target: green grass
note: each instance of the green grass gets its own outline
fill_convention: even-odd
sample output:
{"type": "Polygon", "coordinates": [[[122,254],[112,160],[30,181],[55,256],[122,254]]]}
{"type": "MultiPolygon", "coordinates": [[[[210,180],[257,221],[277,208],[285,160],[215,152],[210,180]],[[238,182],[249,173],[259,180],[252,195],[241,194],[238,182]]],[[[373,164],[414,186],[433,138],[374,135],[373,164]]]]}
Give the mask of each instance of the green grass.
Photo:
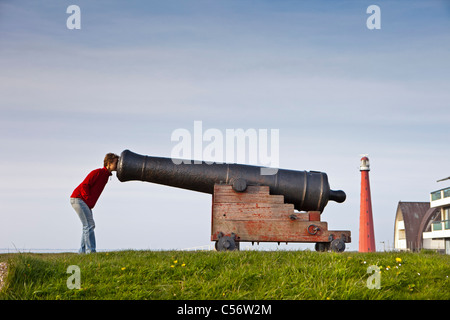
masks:
{"type": "Polygon", "coordinates": [[[450,299],[450,256],[431,253],[323,253],[308,251],[250,251],[228,252],[144,251],[120,251],[81,255],[69,253],[55,254],[41,254],[21,253],[0,255],[0,261],[7,261],[10,266],[4,289],[0,293],[0,299],[186,299],[209,299],[213,300],[234,299],[277,299],[450,299]],[[79,266],[81,273],[81,288],[69,290],[66,281],[70,275],[66,271],[70,264],[79,266]],[[380,289],[368,289],[367,282],[370,275],[366,272],[369,265],[380,266],[380,289]]]}

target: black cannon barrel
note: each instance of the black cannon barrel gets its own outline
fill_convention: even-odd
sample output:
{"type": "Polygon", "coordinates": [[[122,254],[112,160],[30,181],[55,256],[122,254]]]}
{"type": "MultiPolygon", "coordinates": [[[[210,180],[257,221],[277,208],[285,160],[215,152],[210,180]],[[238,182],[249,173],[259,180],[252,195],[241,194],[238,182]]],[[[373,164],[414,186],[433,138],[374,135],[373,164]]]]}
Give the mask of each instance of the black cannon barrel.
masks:
{"type": "Polygon", "coordinates": [[[330,189],[326,173],[314,171],[299,171],[280,169],[273,175],[261,175],[261,167],[249,165],[208,163],[204,162],[140,155],[125,149],[120,156],[117,168],[117,177],[122,182],[134,180],[144,181],[201,192],[213,194],[214,190],[214,184],[219,183],[230,184],[239,189],[245,190],[246,185],[262,185],[269,186],[271,194],[283,195],[286,203],[292,203],[298,211],[322,211],[330,199],[339,203],[345,201],[346,196],[343,191],[335,191],[330,189]]]}

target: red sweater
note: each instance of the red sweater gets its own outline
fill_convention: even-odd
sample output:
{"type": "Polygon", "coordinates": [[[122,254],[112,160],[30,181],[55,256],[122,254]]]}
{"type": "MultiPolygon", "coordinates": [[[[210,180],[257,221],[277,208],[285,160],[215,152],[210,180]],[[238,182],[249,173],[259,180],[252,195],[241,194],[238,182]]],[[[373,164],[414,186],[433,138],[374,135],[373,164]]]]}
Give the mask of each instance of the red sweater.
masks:
{"type": "Polygon", "coordinates": [[[83,200],[91,210],[95,205],[107,182],[108,182],[108,177],[112,175],[105,167],[97,169],[90,172],[84,180],[73,192],[70,198],[79,198],[83,200]]]}

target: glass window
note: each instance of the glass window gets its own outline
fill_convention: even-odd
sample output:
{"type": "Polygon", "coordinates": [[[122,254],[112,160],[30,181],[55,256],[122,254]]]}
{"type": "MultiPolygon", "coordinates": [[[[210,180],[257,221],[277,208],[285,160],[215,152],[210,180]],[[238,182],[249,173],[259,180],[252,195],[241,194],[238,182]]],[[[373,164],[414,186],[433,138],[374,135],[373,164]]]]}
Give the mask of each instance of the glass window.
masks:
{"type": "Polygon", "coordinates": [[[439,222],[434,222],[432,225],[432,229],[433,231],[437,231],[442,230],[442,224],[439,220],[439,222]]]}
{"type": "Polygon", "coordinates": [[[441,199],[441,191],[436,191],[432,193],[431,194],[432,201],[435,201],[441,199]]]}
{"type": "Polygon", "coordinates": [[[449,197],[450,197],[450,188],[446,188],[448,189],[443,190],[444,196],[444,198],[449,197]]]}

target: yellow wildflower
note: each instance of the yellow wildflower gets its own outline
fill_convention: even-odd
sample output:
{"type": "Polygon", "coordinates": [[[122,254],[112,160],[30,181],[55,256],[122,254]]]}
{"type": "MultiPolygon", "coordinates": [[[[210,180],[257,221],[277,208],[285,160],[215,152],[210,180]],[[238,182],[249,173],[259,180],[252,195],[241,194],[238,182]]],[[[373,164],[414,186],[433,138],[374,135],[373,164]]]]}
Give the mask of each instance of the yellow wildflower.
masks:
{"type": "Polygon", "coordinates": [[[174,263],[175,264],[179,261],[175,260],[173,261],[174,263]]]}
{"type": "Polygon", "coordinates": [[[402,261],[402,259],[398,257],[394,260],[398,263],[401,263],[402,261]]]}
{"type": "Polygon", "coordinates": [[[121,269],[122,271],[126,269],[126,267],[122,267],[121,269]]]}
{"type": "Polygon", "coordinates": [[[176,266],[172,265],[169,267],[173,268],[176,266]]]}
{"type": "Polygon", "coordinates": [[[185,267],[185,263],[184,263],[180,266],[185,267]]]}

